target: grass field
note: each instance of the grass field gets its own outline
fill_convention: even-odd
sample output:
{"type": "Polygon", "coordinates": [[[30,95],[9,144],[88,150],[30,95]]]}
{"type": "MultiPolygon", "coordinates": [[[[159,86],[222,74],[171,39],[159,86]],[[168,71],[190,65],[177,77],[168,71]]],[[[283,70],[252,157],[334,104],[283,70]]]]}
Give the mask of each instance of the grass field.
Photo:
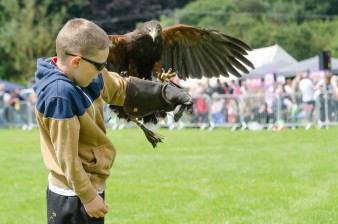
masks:
{"type": "MultiPolygon", "coordinates": [[[[107,224],[114,223],[158,224],[169,223],[233,224],[238,223],[268,224],[272,223],[285,224],[338,223],[338,128],[332,128],[327,130],[288,130],[279,132],[261,131],[257,132],[247,131],[230,132],[226,129],[218,129],[211,132],[188,129],[173,132],[163,129],[157,131],[165,136],[165,142],[156,149],[152,149],[140,130],[134,129],[111,131],[108,134],[118,149],[118,153],[106,191],[106,202],[111,209],[105,219],[107,224]]],[[[46,223],[45,191],[47,184],[47,174],[40,154],[38,130],[27,132],[19,130],[0,130],[0,174],[1,178],[0,191],[0,223],[11,224],[46,223]]]]}

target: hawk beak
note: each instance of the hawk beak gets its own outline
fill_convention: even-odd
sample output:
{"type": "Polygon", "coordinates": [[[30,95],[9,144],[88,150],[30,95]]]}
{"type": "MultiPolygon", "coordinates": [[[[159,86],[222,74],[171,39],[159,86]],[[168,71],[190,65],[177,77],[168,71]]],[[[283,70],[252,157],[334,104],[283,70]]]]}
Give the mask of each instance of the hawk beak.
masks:
{"type": "Polygon", "coordinates": [[[149,34],[152,38],[154,42],[156,37],[157,37],[158,33],[156,29],[151,29],[151,32],[150,30],[149,34]]]}

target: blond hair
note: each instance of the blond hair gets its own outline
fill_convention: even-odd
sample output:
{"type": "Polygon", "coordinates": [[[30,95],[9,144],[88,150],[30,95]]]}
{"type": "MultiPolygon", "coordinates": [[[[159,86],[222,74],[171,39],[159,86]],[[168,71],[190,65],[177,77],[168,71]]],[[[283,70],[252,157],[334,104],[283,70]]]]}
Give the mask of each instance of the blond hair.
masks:
{"type": "Polygon", "coordinates": [[[107,35],[104,30],[94,23],[85,19],[80,18],[76,18],[68,21],[59,32],[56,39],[56,52],[59,58],[64,58],[66,53],[78,53],[82,56],[93,56],[97,55],[99,51],[111,47],[112,45],[107,35]]]}

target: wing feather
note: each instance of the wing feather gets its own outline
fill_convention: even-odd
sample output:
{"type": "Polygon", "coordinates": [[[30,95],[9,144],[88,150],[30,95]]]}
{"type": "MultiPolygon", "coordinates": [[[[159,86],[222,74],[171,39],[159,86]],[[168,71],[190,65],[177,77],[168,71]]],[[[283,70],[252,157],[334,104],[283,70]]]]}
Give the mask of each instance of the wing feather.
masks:
{"type": "Polygon", "coordinates": [[[192,53],[191,54],[190,48],[186,48],[184,49],[186,62],[185,64],[188,66],[186,66],[187,72],[186,74],[190,76],[193,74],[196,74],[196,66],[194,65],[192,53]]]}
{"type": "Polygon", "coordinates": [[[176,25],[163,29],[164,45],[164,51],[162,57],[162,66],[167,69],[171,67],[180,74],[180,78],[196,78],[200,79],[204,76],[209,78],[213,77],[217,77],[220,75],[227,76],[231,73],[236,76],[241,76],[240,71],[248,74],[248,70],[244,65],[254,68],[253,67],[252,63],[244,57],[251,48],[245,43],[233,37],[224,34],[216,30],[194,27],[182,24],[176,25]]]}
{"type": "Polygon", "coordinates": [[[171,48],[166,50],[167,52],[164,53],[162,57],[162,61],[165,61],[163,62],[166,66],[167,65],[168,68],[173,68],[173,66],[175,62],[173,59],[174,59],[174,50],[175,49],[171,48]]]}
{"type": "Polygon", "coordinates": [[[198,57],[198,53],[195,52],[195,48],[187,48],[187,50],[189,58],[189,68],[191,69],[190,74],[202,74],[201,67],[199,63],[197,62],[199,61],[198,57]]]}
{"type": "Polygon", "coordinates": [[[233,53],[235,58],[238,59],[245,64],[253,69],[254,69],[254,66],[251,61],[250,61],[245,57],[241,54],[237,53],[239,52],[234,51],[231,53],[233,53]]]}
{"type": "MultiPolygon", "coordinates": [[[[195,48],[189,48],[189,55],[191,58],[189,62],[190,64],[189,63],[190,74],[197,74],[198,78],[202,78],[203,70],[203,66],[200,65],[201,63],[198,58],[198,53],[195,48]]],[[[185,79],[187,77],[185,73],[183,79],[185,79]]]]}
{"type": "Polygon", "coordinates": [[[237,45],[236,45],[231,42],[223,42],[223,43],[226,47],[227,48],[231,50],[231,52],[237,52],[242,55],[246,55],[248,54],[247,51],[237,45]]]}
{"type": "Polygon", "coordinates": [[[237,60],[233,57],[229,57],[229,60],[232,65],[235,65],[232,67],[235,67],[244,73],[248,73],[249,72],[246,67],[245,67],[237,60]]]}
{"type": "MultiPolygon", "coordinates": [[[[200,48],[191,48],[191,50],[193,54],[195,59],[194,64],[199,67],[200,74],[203,76],[208,77],[213,77],[210,74],[210,66],[208,58],[205,58],[205,56],[200,48]]],[[[217,69],[217,66],[216,67],[217,69]]]]}
{"type": "MultiPolygon", "coordinates": [[[[178,70],[180,75],[182,74],[186,74],[188,73],[187,66],[185,62],[185,57],[186,57],[185,53],[184,48],[176,47],[178,48],[175,48],[177,52],[177,60],[178,68],[179,68],[178,70]]],[[[181,44],[179,43],[177,46],[178,46],[181,44]]],[[[181,40],[180,42],[182,42],[181,40]]]]}
{"type": "Polygon", "coordinates": [[[251,51],[252,50],[250,46],[249,46],[245,43],[238,39],[224,34],[221,35],[224,37],[224,38],[230,40],[228,41],[234,44],[247,51],[251,51]]]}
{"type": "Polygon", "coordinates": [[[228,60],[225,60],[224,62],[228,71],[232,74],[236,76],[237,77],[241,77],[241,75],[232,65],[228,60]]]}
{"type": "Polygon", "coordinates": [[[207,77],[207,78],[218,77],[219,77],[219,75],[223,74],[222,69],[223,71],[223,65],[219,63],[218,56],[212,52],[212,50],[206,45],[208,44],[203,44],[201,47],[200,52],[202,62],[203,61],[205,61],[206,62],[202,64],[204,65],[204,70],[206,70],[206,74],[203,75],[207,77]]]}
{"type": "Polygon", "coordinates": [[[227,49],[222,49],[225,47],[221,46],[218,47],[208,42],[206,42],[205,45],[208,50],[212,53],[207,54],[215,60],[213,61],[219,62],[218,65],[220,69],[220,73],[218,74],[221,74],[226,77],[230,77],[229,76],[228,72],[230,71],[229,66],[232,67],[233,67],[229,62],[231,57],[233,57],[232,54],[232,52],[227,49]],[[227,54],[224,54],[224,52],[227,52],[227,54]]]}

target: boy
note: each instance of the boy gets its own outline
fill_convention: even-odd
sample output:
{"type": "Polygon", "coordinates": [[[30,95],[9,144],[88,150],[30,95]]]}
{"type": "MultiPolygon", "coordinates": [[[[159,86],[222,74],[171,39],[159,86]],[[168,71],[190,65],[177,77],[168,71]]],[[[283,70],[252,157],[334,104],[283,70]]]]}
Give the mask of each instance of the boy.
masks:
{"type": "Polygon", "coordinates": [[[67,22],[59,32],[56,41],[56,49],[57,57],[38,59],[37,64],[35,91],[37,96],[36,112],[37,120],[40,130],[40,141],[42,154],[46,167],[50,172],[48,178],[49,182],[47,192],[47,215],[48,223],[77,223],[104,223],[104,216],[109,211],[108,207],[104,202],[104,191],[116,153],[113,145],[106,135],[103,112],[103,101],[113,105],[124,106],[126,111],[130,116],[139,117],[161,110],[170,111],[175,110],[177,117],[181,115],[176,112],[178,108],[184,107],[188,109],[192,107],[191,97],[182,90],[173,86],[141,80],[136,78],[122,78],[118,74],[109,72],[104,68],[111,44],[106,33],[94,23],[84,19],[74,19],[67,22]],[[134,102],[145,102],[146,107],[141,106],[133,107],[134,102]],[[146,104],[150,101],[157,102],[156,104],[146,104]]]}

